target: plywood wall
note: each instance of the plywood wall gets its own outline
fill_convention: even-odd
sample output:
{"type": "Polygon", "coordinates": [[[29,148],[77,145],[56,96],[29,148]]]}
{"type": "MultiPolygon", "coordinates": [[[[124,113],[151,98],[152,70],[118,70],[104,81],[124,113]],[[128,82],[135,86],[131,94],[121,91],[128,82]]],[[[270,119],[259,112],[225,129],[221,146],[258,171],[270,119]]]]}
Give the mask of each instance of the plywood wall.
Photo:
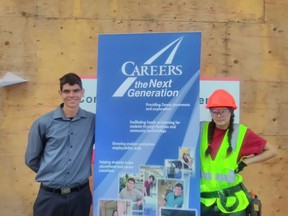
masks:
{"type": "Polygon", "coordinates": [[[262,164],[249,166],[244,172],[245,182],[248,188],[258,194],[263,202],[263,216],[286,216],[288,209],[288,177],[286,169],[288,162],[288,93],[288,33],[288,2],[284,0],[200,0],[91,0],[1,0],[0,15],[0,78],[9,70],[29,81],[26,83],[0,88],[0,215],[19,216],[32,216],[32,206],[39,186],[34,180],[34,174],[24,164],[24,154],[27,142],[27,134],[32,122],[39,116],[56,107],[60,102],[58,95],[58,78],[68,72],[75,72],[82,75],[95,75],[97,66],[97,34],[104,33],[172,32],[177,31],[201,31],[203,35],[201,67],[201,75],[207,77],[226,77],[241,78],[241,122],[247,125],[277,147],[279,154],[276,158],[262,164]]]}

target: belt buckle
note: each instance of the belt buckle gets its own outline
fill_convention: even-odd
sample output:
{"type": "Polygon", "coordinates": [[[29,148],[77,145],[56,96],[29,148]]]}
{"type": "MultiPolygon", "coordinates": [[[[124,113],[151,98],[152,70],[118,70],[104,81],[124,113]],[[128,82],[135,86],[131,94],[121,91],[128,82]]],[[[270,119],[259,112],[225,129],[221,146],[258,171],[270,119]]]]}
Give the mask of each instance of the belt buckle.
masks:
{"type": "Polygon", "coordinates": [[[71,188],[61,188],[61,194],[67,194],[71,192],[71,188]]]}

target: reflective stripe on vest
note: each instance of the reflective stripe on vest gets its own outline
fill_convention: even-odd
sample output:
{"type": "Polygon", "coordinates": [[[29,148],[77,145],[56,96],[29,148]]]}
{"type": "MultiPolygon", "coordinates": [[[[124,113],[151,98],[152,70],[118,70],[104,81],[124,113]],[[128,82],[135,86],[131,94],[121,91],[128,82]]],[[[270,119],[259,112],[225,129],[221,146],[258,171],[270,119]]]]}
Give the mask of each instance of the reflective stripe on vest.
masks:
{"type": "Polygon", "coordinates": [[[215,174],[215,180],[219,181],[232,182],[230,183],[235,182],[236,178],[235,172],[231,170],[227,171],[230,173],[226,174],[215,174]]]}
{"type": "MultiPolygon", "coordinates": [[[[230,170],[229,169],[229,173],[227,174],[215,174],[215,180],[219,181],[234,182],[235,182],[236,178],[235,172],[230,170]]],[[[212,180],[212,173],[206,172],[201,172],[201,178],[203,179],[212,180]]]]}
{"type": "Polygon", "coordinates": [[[212,180],[212,174],[210,173],[205,172],[201,172],[200,174],[202,179],[212,180]]]}

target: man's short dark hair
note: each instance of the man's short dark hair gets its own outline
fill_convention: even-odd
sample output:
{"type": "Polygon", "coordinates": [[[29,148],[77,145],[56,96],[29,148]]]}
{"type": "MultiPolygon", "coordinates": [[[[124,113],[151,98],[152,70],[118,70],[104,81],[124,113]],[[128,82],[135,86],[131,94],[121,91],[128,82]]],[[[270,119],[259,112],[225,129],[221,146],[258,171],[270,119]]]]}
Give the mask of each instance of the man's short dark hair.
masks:
{"type": "Polygon", "coordinates": [[[131,177],[129,179],[128,177],[128,182],[131,181],[135,184],[135,179],[131,177]]]}
{"type": "Polygon", "coordinates": [[[182,189],[183,191],[183,185],[180,183],[178,183],[174,186],[177,187],[178,187],[182,189]]]}
{"type": "Polygon", "coordinates": [[[152,175],[150,175],[149,178],[152,178],[153,182],[155,179],[156,178],[152,175]]]}
{"type": "Polygon", "coordinates": [[[72,85],[78,84],[82,90],[82,83],[81,79],[77,74],[73,73],[68,73],[66,74],[59,79],[60,83],[60,89],[62,92],[63,86],[63,85],[67,84],[72,85]]]}

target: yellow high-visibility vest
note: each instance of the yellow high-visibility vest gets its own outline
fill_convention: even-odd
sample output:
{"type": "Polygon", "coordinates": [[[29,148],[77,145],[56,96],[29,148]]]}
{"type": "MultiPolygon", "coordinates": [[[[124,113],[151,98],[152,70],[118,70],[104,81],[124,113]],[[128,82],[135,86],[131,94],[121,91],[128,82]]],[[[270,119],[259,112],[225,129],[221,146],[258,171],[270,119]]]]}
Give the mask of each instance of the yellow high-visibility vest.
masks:
{"type": "Polygon", "coordinates": [[[231,213],[240,211],[245,209],[248,205],[249,201],[246,195],[245,191],[241,190],[230,196],[225,196],[225,202],[223,202],[223,196],[222,190],[225,189],[230,188],[241,183],[242,181],[242,176],[235,173],[235,170],[238,166],[237,161],[238,157],[247,128],[247,127],[241,124],[234,124],[234,129],[231,140],[232,150],[231,154],[227,157],[227,150],[229,146],[227,133],[228,129],[226,132],[218,152],[214,160],[212,160],[211,156],[205,156],[205,152],[208,146],[208,128],[209,122],[201,122],[201,144],[200,149],[201,171],[200,189],[201,193],[204,192],[216,192],[222,195],[216,198],[215,197],[207,198],[201,198],[201,202],[206,206],[210,206],[217,201],[217,205],[220,210],[225,213],[231,213]]]}

